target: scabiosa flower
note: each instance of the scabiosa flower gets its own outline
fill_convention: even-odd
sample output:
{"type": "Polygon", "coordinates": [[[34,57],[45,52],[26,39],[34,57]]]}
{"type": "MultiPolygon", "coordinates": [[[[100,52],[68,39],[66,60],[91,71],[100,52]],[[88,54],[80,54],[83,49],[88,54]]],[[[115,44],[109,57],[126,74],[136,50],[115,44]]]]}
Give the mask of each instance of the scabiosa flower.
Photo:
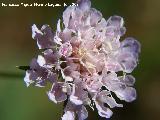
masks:
{"type": "Polygon", "coordinates": [[[26,71],[26,75],[24,79],[27,86],[31,84],[40,87],[45,87],[47,82],[51,83],[52,87],[47,93],[49,99],[55,103],[63,102],[66,101],[67,103],[64,109],[64,115],[62,116],[62,120],[73,120],[77,118],[80,120],[84,120],[88,117],[88,113],[86,107],[88,104],[94,111],[94,107],[98,110],[98,114],[102,117],[109,118],[113,115],[111,108],[118,107],[123,107],[123,105],[116,102],[113,96],[113,94],[117,96],[120,100],[123,100],[127,102],[131,102],[136,99],[136,91],[133,87],[135,82],[135,78],[130,74],[134,69],[137,65],[138,61],[138,55],[140,52],[140,43],[135,39],[130,37],[120,41],[120,37],[125,34],[126,30],[124,26],[124,21],[122,17],[118,16],[112,16],[107,20],[104,19],[102,15],[98,10],[91,8],[91,4],[90,0],[78,0],[78,6],[71,6],[67,7],[63,14],[63,20],[58,20],[57,29],[54,34],[49,26],[50,25],[43,25],[41,29],[39,30],[36,25],[32,25],[32,38],[36,40],[39,49],[42,49],[42,54],[35,58],[31,61],[30,68],[26,71]],[[122,75],[119,75],[119,71],[123,73],[122,75]],[[106,103],[108,107],[105,105],[106,103]]]}

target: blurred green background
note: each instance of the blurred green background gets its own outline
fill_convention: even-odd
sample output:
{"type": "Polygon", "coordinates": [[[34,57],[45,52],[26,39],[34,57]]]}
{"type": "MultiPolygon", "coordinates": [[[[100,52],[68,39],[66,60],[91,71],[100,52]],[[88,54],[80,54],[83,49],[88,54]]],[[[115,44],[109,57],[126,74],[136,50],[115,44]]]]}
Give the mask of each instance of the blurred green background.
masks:
{"type": "MultiPolygon", "coordinates": [[[[27,88],[23,82],[24,72],[19,70],[14,67],[20,65],[28,65],[30,61],[33,57],[37,55],[37,48],[36,43],[31,37],[31,25],[35,23],[40,27],[44,24],[48,24],[54,28],[55,28],[58,18],[61,18],[62,13],[65,8],[63,7],[56,7],[52,8],[48,7],[27,7],[29,8],[21,7],[2,7],[1,3],[32,3],[34,2],[43,3],[39,1],[27,0],[4,0],[0,0],[0,68],[0,120],[59,120],[62,113],[62,105],[57,105],[52,102],[48,100],[46,93],[47,89],[43,88],[31,87],[27,88]]],[[[124,17],[125,21],[125,25],[127,29],[127,33],[122,39],[125,37],[130,36],[134,37],[139,40],[142,46],[142,50],[140,56],[140,63],[133,73],[137,80],[135,86],[137,90],[138,96],[137,100],[132,103],[125,103],[123,108],[117,108],[113,109],[114,113],[110,120],[160,120],[160,12],[160,0],[92,0],[92,6],[101,11],[103,15],[106,19],[112,15],[118,15],[124,17]]],[[[88,120],[101,120],[102,118],[98,117],[97,112],[90,111],[88,120]]],[[[54,0],[50,1],[44,0],[43,2],[58,3],[66,3],[71,4],[75,0],[54,0]]]]}

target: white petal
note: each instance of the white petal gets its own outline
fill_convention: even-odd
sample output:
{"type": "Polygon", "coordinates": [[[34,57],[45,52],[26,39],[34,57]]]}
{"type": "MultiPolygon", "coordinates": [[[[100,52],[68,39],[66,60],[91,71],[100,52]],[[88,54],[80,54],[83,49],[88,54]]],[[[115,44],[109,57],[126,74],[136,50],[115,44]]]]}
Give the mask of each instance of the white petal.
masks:
{"type": "Polygon", "coordinates": [[[55,98],[54,94],[49,91],[48,93],[47,91],[48,96],[50,100],[57,104],[57,102],[55,98]]]}
{"type": "Polygon", "coordinates": [[[79,98],[76,96],[74,96],[75,92],[75,85],[74,83],[72,89],[73,87],[72,92],[72,94],[70,96],[70,101],[73,103],[77,105],[79,105],[83,104],[83,101],[77,99],[79,98]]]}
{"type": "Polygon", "coordinates": [[[74,112],[68,111],[67,110],[63,116],[62,115],[62,120],[75,120],[75,117],[74,112]]]}
{"type": "Polygon", "coordinates": [[[33,81],[29,78],[30,74],[27,70],[26,73],[26,74],[24,78],[24,83],[25,81],[27,88],[31,83],[35,82],[33,81]]]}
{"type": "Polygon", "coordinates": [[[48,26],[49,27],[50,26],[46,24],[41,27],[41,31],[45,30],[48,26]]]}
{"type": "Polygon", "coordinates": [[[69,82],[67,81],[72,82],[73,80],[74,79],[68,76],[66,76],[65,79],[66,82],[69,82]]]}
{"type": "Polygon", "coordinates": [[[78,105],[82,105],[83,103],[83,101],[77,99],[79,98],[73,95],[70,96],[70,101],[75,104],[78,105]]]}
{"type": "Polygon", "coordinates": [[[42,86],[40,82],[41,82],[43,81],[39,81],[37,82],[36,82],[35,86],[40,87],[45,87],[43,84],[42,86]]]}
{"type": "Polygon", "coordinates": [[[43,34],[37,27],[35,24],[33,24],[32,29],[32,38],[34,39],[37,33],[42,34],[43,34]]]}
{"type": "Polygon", "coordinates": [[[61,32],[60,20],[59,18],[57,25],[57,32],[61,32]]]}
{"type": "Polygon", "coordinates": [[[62,40],[56,35],[54,38],[54,42],[59,45],[62,45],[62,42],[61,44],[62,40]]]}
{"type": "Polygon", "coordinates": [[[46,63],[46,62],[43,56],[39,55],[38,54],[37,62],[39,65],[43,67],[46,63]]]}

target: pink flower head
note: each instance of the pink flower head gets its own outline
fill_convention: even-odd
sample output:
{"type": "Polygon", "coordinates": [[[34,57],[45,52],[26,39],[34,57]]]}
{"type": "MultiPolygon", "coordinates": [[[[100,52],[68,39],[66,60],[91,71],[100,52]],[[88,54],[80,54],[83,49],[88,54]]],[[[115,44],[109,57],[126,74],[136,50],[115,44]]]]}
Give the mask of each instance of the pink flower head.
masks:
{"type": "Polygon", "coordinates": [[[107,20],[104,19],[102,15],[98,10],[91,8],[91,4],[90,0],[78,0],[78,6],[71,6],[67,7],[63,14],[63,18],[62,22],[59,19],[57,26],[57,30],[54,35],[49,25],[43,25],[40,31],[34,24],[32,27],[32,38],[37,41],[38,48],[43,50],[42,54],[32,60],[30,65],[30,69],[26,71],[26,75],[24,79],[27,86],[34,83],[35,86],[41,87],[45,87],[46,83],[50,82],[52,85],[51,89],[47,92],[49,99],[55,103],[66,101],[67,103],[64,110],[64,115],[62,116],[62,120],[75,120],[77,116],[79,120],[83,120],[88,117],[88,113],[85,106],[90,106],[94,110],[95,106],[98,112],[101,117],[110,118],[113,113],[111,109],[115,107],[123,107],[123,105],[116,102],[113,96],[113,94],[117,96],[120,100],[123,100],[127,102],[131,102],[136,99],[136,91],[133,87],[135,82],[135,78],[130,74],[134,69],[137,65],[138,60],[138,56],[140,52],[140,43],[135,39],[130,37],[120,41],[120,37],[125,34],[126,30],[124,26],[124,21],[122,17],[118,16],[112,16],[107,20]],[[124,73],[121,75],[117,74],[120,72],[124,73]],[[107,107],[103,104],[108,104],[108,107],[107,107]],[[64,27],[61,27],[61,24],[63,24],[64,27]]]}

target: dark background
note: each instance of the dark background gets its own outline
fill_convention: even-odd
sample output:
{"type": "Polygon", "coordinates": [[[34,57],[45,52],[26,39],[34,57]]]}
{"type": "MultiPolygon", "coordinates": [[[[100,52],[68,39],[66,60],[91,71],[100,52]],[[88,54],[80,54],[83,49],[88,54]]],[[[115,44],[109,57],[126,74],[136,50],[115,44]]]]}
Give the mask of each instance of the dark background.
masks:
{"type": "MultiPolygon", "coordinates": [[[[37,55],[37,48],[36,43],[31,37],[31,25],[35,23],[40,27],[44,24],[48,24],[55,29],[56,24],[58,19],[62,17],[63,10],[66,8],[62,7],[56,7],[52,8],[48,7],[27,7],[29,8],[21,7],[2,7],[1,3],[31,3],[35,2],[42,3],[46,2],[55,3],[66,3],[70,4],[76,1],[66,0],[56,0],[48,1],[46,0],[42,2],[38,1],[24,0],[26,1],[14,0],[0,0],[0,120],[59,120],[62,114],[62,104],[57,105],[47,99],[46,91],[49,89],[43,88],[31,87],[27,88],[23,82],[24,72],[17,69],[15,66],[20,65],[28,65],[30,61],[33,57],[37,55]]],[[[134,37],[139,40],[142,46],[142,50],[140,56],[140,63],[137,67],[132,74],[136,77],[136,82],[135,87],[137,90],[138,95],[137,100],[132,103],[125,103],[123,108],[117,108],[113,109],[114,113],[110,120],[160,120],[160,1],[158,0],[92,0],[92,7],[93,7],[101,11],[103,15],[106,19],[113,15],[118,15],[124,17],[125,21],[125,25],[127,29],[127,33],[122,39],[125,37],[130,36],[134,37]]],[[[103,118],[99,118],[97,112],[89,112],[89,120],[100,120],[103,118]]]]}

